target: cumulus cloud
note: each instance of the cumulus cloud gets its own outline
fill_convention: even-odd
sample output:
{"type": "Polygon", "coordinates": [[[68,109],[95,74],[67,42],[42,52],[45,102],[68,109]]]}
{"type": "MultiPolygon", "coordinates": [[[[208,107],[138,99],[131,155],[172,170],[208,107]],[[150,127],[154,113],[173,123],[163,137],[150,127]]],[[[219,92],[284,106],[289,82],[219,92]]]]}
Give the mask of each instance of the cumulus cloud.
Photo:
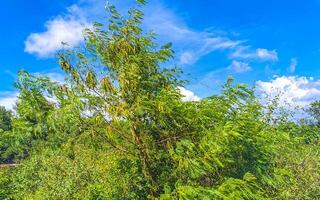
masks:
{"type": "Polygon", "coordinates": [[[84,28],[91,26],[83,16],[82,17],[81,9],[75,5],[72,5],[68,10],[68,14],[55,17],[55,18],[46,22],[45,27],[45,31],[38,33],[33,33],[29,35],[25,42],[25,52],[36,55],[39,57],[49,57],[53,55],[57,51],[63,48],[62,42],[66,42],[71,47],[79,45],[83,39],[83,36],[82,36],[84,28]]]}
{"type": "Polygon", "coordinates": [[[313,78],[292,76],[280,76],[282,77],[277,77],[273,80],[264,82],[265,81],[260,81],[256,82],[257,90],[262,93],[264,97],[268,96],[272,98],[278,96],[280,104],[284,105],[288,104],[294,107],[296,106],[303,107],[308,106],[312,102],[320,99],[320,80],[314,80],[313,78]]]}
{"type": "Polygon", "coordinates": [[[251,70],[251,68],[249,64],[247,63],[234,60],[228,68],[230,70],[236,73],[243,73],[251,70]]]}
{"type": "Polygon", "coordinates": [[[187,88],[182,87],[178,87],[178,89],[180,92],[184,97],[181,99],[184,101],[199,101],[201,98],[196,95],[191,91],[186,89],[187,88]]]}

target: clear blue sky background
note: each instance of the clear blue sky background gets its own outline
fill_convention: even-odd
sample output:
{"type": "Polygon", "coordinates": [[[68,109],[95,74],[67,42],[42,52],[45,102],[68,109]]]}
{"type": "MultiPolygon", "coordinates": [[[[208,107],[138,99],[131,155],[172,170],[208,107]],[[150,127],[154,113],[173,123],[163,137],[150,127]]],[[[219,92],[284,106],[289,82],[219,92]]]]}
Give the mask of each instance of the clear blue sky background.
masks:
{"type": "MultiPolygon", "coordinates": [[[[241,0],[215,0],[211,1],[203,0],[194,1],[188,0],[178,0],[172,1],[166,0],[158,1],[150,0],[148,5],[144,9],[146,13],[144,25],[145,29],[153,29],[159,33],[160,42],[173,41],[177,57],[175,61],[184,69],[190,82],[186,87],[194,92],[196,96],[204,97],[216,92],[228,75],[234,76],[238,82],[242,82],[253,85],[260,81],[260,86],[266,90],[271,84],[285,88],[284,82],[289,81],[290,93],[297,91],[300,95],[291,94],[290,98],[297,98],[301,101],[318,98],[320,92],[318,79],[320,75],[320,0],[241,0]]],[[[104,1],[96,0],[61,0],[57,1],[41,0],[2,0],[0,8],[0,38],[1,42],[0,53],[0,98],[6,98],[14,93],[13,83],[18,70],[25,69],[33,73],[37,72],[58,77],[61,72],[53,56],[58,47],[47,51],[41,45],[39,50],[34,49],[39,47],[37,38],[31,36],[32,32],[49,41],[55,30],[51,30],[50,34],[46,34],[55,20],[68,23],[80,23],[74,25],[77,29],[79,24],[89,24],[93,21],[102,19],[104,1]],[[33,50],[27,48],[28,41],[33,50]],[[75,9],[71,10],[72,5],[75,9]]],[[[133,1],[127,0],[115,2],[122,11],[129,7],[133,1]]],[[[81,41],[71,39],[71,43],[78,45],[81,41]]]]}

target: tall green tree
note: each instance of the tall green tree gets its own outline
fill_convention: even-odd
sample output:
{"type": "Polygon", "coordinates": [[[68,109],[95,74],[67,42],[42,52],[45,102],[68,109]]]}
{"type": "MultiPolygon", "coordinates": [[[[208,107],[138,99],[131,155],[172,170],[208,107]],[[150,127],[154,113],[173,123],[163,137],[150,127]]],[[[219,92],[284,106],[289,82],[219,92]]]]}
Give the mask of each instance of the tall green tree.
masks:
{"type": "Polygon", "coordinates": [[[4,107],[0,106],[0,129],[1,129],[5,131],[7,131],[11,129],[11,119],[12,115],[11,111],[9,111],[4,107]]]}
{"type": "Polygon", "coordinates": [[[12,118],[12,128],[2,133],[6,145],[1,150],[6,157],[11,157],[17,165],[13,168],[0,169],[0,197],[5,199],[191,199],[316,199],[320,193],[320,189],[317,185],[319,174],[319,162],[317,138],[318,127],[299,124],[282,119],[270,123],[268,117],[274,108],[261,105],[255,96],[253,90],[242,84],[235,85],[230,77],[224,85],[221,93],[195,102],[183,102],[179,89],[185,82],[180,80],[181,70],[175,67],[165,67],[173,57],[172,43],[157,45],[155,41],[156,36],[141,29],[143,14],[139,9],[145,2],[140,0],[125,16],[120,15],[114,6],[108,5],[109,15],[107,25],[95,23],[92,28],[84,30],[84,45],[58,53],[59,64],[67,76],[65,84],[54,83],[48,78],[30,74],[24,71],[20,72],[16,85],[20,92],[15,115],[12,118]]]}

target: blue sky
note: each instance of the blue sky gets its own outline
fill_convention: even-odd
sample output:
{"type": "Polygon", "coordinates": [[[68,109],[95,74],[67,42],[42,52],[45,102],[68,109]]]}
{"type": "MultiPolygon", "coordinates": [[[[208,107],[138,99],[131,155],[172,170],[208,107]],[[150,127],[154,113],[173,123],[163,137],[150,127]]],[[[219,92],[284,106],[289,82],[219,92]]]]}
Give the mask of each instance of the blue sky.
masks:
{"type": "MultiPolygon", "coordinates": [[[[185,90],[187,96],[191,98],[204,97],[217,92],[229,74],[234,76],[237,82],[245,83],[256,86],[259,91],[274,95],[279,91],[283,92],[283,97],[290,103],[304,106],[312,101],[320,98],[320,28],[320,0],[314,0],[259,0],[215,0],[211,1],[203,0],[196,1],[186,0],[149,0],[148,4],[144,7],[145,15],[143,26],[146,30],[155,30],[161,44],[172,40],[176,56],[175,62],[185,70],[184,78],[190,81],[185,90]]],[[[61,81],[63,76],[54,58],[54,53],[61,48],[60,41],[65,41],[72,45],[81,45],[82,40],[81,33],[82,29],[89,26],[94,21],[104,20],[104,0],[61,0],[57,1],[41,0],[6,0],[1,2],[0,13],[0,37],[1,41],[0,56],[0,104],[10,108],[16,99],[17,93],[12,85],[16,77],[16,72],[21,69],[25,69],[33,73],[40,73],[51,77],[56,80],[61,81]]],[[[123,12],[133,4],[133,0],[113,1],[118,7],[123,12]]]]}

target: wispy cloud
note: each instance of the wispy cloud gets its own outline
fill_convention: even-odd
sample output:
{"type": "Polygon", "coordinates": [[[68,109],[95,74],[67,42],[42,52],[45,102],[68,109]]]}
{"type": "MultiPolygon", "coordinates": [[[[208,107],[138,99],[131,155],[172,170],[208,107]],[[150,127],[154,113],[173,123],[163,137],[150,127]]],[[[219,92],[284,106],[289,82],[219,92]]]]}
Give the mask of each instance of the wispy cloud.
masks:
{"type": "Polygon", "coordinates": [[[231,58],[260,60],[265,61],[278,61],[278,56],[276,50],[270,50],[263,48],[258,48],[256,49],[248,45],[246,45],[244,40],[233,39],[226,36],[226,34],[221,34],[221,31],[198,31],[194,30],[185,24],[183,18],[179,17],[170,10],[166,8],[160,3],[156,3],[149,6],[146,10],[146,17],[144,23],[147,28],[155,31],[162,38],[173,42],[176,48],[180,64],[194,64],[202,57],[219,50],[227,50],[226,54],[228,54],[231,58]]]}
{"type": "Polygon", "coordinates": [[[297,58],[291,58],[290,62],[289,71],[290,73],[294,73],[296,69],[296,67],[298,63],[297,58]]]}
{"type": "Polygon", "coordinates": [[[178,55],[180,64],[193,64],[198,61],[201,57],[206,55],[214,51],[219,50],[231,49],[237,46],[243,42],[241,41],[233,40],[223,36],[217,34],[217,33],[202,31],[197,31],[193,30],[185,24],[185,22],[174,13],[159,3],[157,3],[149,6],[146,10],[146,16],[144,21],[144,25],[147,29],[151,29],[155,31],[161,38],[165,38],[166,40],[174,42],[176,49],[178,49],[178,55]]]}
{"type": "Polygon", "coordinates": [[[240,41],[233,41],[227,38],[221,37],[213,37],[209,38],[209,37],[201,41],[199,41],[199,48],[198,50],[196,46],[192,51],[191,49],[186,52],[183,52],[180,57],[180,63],[183,64],[193,64],[197,62],[200,58],[214,51],[219,50],[231,49],[235,47],[241,43],[240,41]],[[188,62],[184,62],[185,60],[185,53],[188,53],[190,60],[189,58],[188,62]]]}
{"type": "Polygon", "coordinates": [[[250,65],[247,63],[234,60],[228,68],[230,70],[236,73],[242,73],[250,71],[251,69],[250,65]]]}
{"type": "Polygon", "coordinates": [[[235,51],[230,54],[231,58],[252,59],[260,60],[265,61],[277,61],[278,59],[278,54],[276,50],[269,50],[262,48],[252,49],[252,47],[248,46],[238,46],[235,50],[235,51]]]}

